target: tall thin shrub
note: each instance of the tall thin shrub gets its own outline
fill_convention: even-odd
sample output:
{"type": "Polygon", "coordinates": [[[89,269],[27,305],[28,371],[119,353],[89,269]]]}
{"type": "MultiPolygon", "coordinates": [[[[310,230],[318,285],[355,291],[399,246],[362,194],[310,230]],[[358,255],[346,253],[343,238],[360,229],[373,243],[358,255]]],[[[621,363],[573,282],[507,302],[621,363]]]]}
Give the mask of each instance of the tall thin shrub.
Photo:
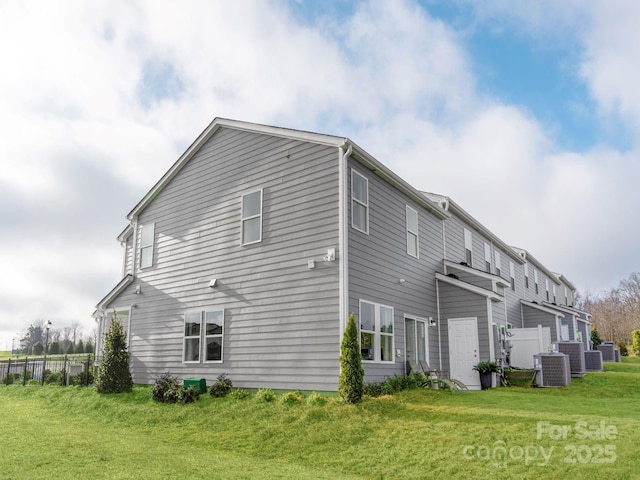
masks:
{"type": "Polygon", "coordinates": [[[590,333],[590,337],[593,344],[593,348],[596,349],[602,342],[602,340],[596,328],[592,328],[590,333]]]}
{"type": "Polygon", "coordinates": [[[631,347],[633,352],[635,356],[640,356],[640,330],[636,330],[632,331],[632,345],[631,347]]]}
{"type": "Polygon", "coordinates": [[[102,360],[99,365],[96,386],[97,391],[101,393],[112,393],[131,392],[133,384],[131,373],[129,367],[129,353],[127,349],[126,334],[120,320],[115,317],[112,322],[105,336],[102,360]]]}
{"type": "Polygon", "coordinates": [[[362,365],[362,358],[358,338],[358,331],[355,320],[355,315],[352,313],[349,317],[347,327],[344,334],[341,346],[340,367],[341,367],[338,388],[338,392],[341,398],[349,403],[357,403],[361,401],[363,395],[364,385],[364,371],[362,365]]]}

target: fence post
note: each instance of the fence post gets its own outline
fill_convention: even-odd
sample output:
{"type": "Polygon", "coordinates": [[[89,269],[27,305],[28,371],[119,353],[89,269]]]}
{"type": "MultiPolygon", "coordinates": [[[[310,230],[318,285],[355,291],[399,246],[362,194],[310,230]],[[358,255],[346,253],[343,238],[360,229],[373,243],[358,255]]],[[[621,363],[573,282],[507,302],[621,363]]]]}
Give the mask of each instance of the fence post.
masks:
{"type": "Polygon", "coordinates": [[[12,374],[11,371],[11,358],[9,358],[8,363],[6,377],[6,385],[9,385],[9,375],[12,374]]]}
{"type": "Polygon", "coordinates": [[[68,382],[67,361],[67,354],[65,354],[63,362],[63,369],[61,379],[61,386],[68,386],[68,382]]]}
{"type": "Polygon", "coordinates": [[[25,356],[25,361],[23,371],[23,386],[26,386],[26,374],[28,362],[28,356],[25,356]]]}

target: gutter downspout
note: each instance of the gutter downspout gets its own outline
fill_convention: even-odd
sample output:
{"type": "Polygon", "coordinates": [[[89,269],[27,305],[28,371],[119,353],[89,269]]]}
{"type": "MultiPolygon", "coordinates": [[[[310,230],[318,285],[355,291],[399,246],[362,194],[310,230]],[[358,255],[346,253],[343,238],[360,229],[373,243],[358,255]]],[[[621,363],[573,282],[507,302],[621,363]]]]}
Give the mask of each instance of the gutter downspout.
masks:
{"type": "Polygon", "coordinates": [[[352,145],[346,142],[339,149],[339,255],[339,333],[340,331],[338,348],[340,348],[348,316],[349,295],[348,274],[348,240],[347,236],[348,228],[348,203],[347,198],[348,160],[352,153],[353,149],[352,145]],[[347,148],[345,152],[345,145],[347,148]]]}

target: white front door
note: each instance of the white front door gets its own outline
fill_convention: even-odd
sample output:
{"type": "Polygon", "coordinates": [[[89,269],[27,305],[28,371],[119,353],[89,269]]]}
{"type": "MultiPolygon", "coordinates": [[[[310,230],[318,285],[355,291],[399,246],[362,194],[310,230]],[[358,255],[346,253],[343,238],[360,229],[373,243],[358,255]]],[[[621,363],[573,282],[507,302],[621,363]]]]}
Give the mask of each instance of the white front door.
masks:
{"type": "Polygon", "coordinates": [[[479,349],[477,325],[477,318],[459,318],[457,319],[448,319],[448,334],[449,346],[450,374],[451,378],[457,379],[469,386],[479,386],[479,377],[478,372],[474,371],[472,367],[479,362],[479,349]]]}

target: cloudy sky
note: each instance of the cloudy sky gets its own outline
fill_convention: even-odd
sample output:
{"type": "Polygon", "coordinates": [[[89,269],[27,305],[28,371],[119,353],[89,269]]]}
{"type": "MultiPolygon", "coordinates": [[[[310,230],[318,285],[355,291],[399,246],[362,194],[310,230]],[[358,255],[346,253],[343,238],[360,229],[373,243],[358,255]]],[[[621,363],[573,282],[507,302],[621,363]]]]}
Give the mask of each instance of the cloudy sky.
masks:
{"type": "Polygon", "coordinates": [[[630,1],[390,1],[131,1],[0,1],[0,350],[10,348],[13,337],[35,319],[50,319],[58,329],[77,320],[89,335],[94,305],[120,280],[122,250],[115,237],[126,226],[125,215],[215,116],[347,136],[420,189],[448,195],[508,243],[526,248],[552,270],[562,272],[583,292],[600,293],[640,268],[640,184],[640,28],[640,2],[630,1]]]}

